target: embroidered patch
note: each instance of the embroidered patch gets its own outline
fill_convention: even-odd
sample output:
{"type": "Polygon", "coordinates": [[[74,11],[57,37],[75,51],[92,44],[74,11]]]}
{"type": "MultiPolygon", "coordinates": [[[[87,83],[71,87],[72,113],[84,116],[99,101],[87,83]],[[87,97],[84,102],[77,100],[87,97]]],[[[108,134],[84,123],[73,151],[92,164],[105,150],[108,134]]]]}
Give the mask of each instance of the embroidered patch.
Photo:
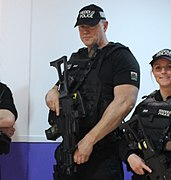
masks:
{"type": "Polygon", "coordinates": [[[131,72],[131,80],[137,81],[137,77],[138,79],[137,74],[136,72],[131,72]]]}

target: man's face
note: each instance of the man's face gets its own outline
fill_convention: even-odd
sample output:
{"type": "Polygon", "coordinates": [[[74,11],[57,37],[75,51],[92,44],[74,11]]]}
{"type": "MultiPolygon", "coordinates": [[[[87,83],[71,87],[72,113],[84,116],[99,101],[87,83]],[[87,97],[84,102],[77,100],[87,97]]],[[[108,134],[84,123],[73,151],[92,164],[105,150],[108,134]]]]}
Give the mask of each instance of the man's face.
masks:
{"type": "Polygon", "coordinates": [[[104,24],[105,23],[100,21],[97,25],[93,26],[83,25],[78,26],[80,35],[80,38],[84,44],[88,47],[93,47],[91,46],[95,44],[96,43],[97,43],[99,47],[101,47],[99,46],[103,43],[103,39],[106,29],[104,24]]]}

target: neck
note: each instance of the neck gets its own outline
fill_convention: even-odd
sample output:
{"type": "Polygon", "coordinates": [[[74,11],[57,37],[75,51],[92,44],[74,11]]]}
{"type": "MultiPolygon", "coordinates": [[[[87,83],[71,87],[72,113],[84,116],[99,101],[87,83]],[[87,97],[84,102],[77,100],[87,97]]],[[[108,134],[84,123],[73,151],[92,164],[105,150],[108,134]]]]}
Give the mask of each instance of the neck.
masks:
{"type": "Polygon", "coordinates": [[[101,49],[107,45],[108,45],[109,41],[105,38],[102,43],[99,43],[98,45],[100,49],[101,49]]]}
{"type": "Polygon", "coordinates": [[[170,88],[168,89],[160,89],[160,92],[162,97],[165,102],[170,95],[171,97],[171,89],[170,88]]]}
{"type": "Polygon", "coordinates": [[[88,52],[91,51],[91,50],[95,43],[97,44],[99,49],[101,49],[106,46],[109,42],[106,37],[106,36],[102,38],[103,39],[99,41],[94,43],[93,45],[87,46],[88,50],[88,52]]]}

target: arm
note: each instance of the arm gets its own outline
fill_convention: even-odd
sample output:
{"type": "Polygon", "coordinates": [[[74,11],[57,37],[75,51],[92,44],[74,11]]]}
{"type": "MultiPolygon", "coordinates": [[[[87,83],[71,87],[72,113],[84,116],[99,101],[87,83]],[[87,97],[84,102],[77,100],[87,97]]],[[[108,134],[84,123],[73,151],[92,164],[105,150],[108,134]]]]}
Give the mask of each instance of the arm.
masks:
{"type": "Polygon", "coordinates": [[[93,129],[78,143],[78,148],[75,153],[74,158],[75,162],[79,164],[88,161],[90,155],[92,151],[95,144],[109,133],[118,127],[125,116],[131,111],[134,106],[135,105],[138,93],[138,88],[132,85],[126,84],[128,85],[120,85],[115,87],[114,90],[114,98],[105,111],[101,119],[93,129]]]}
{"type": "Polygon", "coordinates": [[[15,117],[13,113],[8,110],[2,109],[0,109],[0,131],[1,131],[9,137],[10,137],[14,134],[15,130],[13,127],[15,122],[15,117]]]}
{"type": "Polygon", "coordinates": [[[17,112],[16,108],[14,104],[12,93],[10,89],[4,84],[0,83],[1,94],[0,95],[0,131],[7,135],[9,137],[11,137],[14,133],[15,130],[13,126],[14,126],[15,120],[16,120],[18,115],[17,112]]]}
{"type": "Polygon", "coordinates": [[[145,164],[144,160],[137,155],[133,153],[134,154],[129,155],[128,159],[127,160],[130,166],[135,173],[140,175],[144,175],[145,171],[144,170],[148,171],[150,173],[153,171],[145,164]]]}
{"type": "Polygon", "coordinates": [[[12,127],[13,126],[15,122],[15,118],[14,114],[10,111],[5,109],[0,109],[0,128],[8,127],[12,127]]]}
{"type": "Polygon", "coordinates": [[[58,86],[56,85],[51,89],[49,90],[45,97],[46,105],[53,111],[55,111],[57,116],[59,115],[59,97],[60,95],[58,91],[58,86]]]}
{"type": "Polygon", "coordinates": [[[140,153],[139,149],[131,149],[128,144],[129,144],[128,139],[126,139],[124,135],[123,135],[120,140],[119,145],[119,153],[120,157],[125,164],[127,165],[128,171],[132,170],[133,171],[137,174],[140,175],[144,175],[145,171],[145,170],[150,173],[153,171],[145,164],[144,160],[140,157],[141,151],[140,153]]]}

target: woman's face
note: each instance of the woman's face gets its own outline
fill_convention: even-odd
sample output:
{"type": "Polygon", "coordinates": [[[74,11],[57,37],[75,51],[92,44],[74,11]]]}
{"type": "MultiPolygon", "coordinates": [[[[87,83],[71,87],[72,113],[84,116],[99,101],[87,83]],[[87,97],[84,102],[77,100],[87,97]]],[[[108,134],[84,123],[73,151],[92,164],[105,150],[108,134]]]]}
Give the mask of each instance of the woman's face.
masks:
{"type": "Polygon", "coordinates": [[[160,87],[170,87],[171,89],[171,61],[170,61],[166,59],[163,58],[156,60],[153,65],[152,70],[154,76],[156,80],[160,87]]]}

